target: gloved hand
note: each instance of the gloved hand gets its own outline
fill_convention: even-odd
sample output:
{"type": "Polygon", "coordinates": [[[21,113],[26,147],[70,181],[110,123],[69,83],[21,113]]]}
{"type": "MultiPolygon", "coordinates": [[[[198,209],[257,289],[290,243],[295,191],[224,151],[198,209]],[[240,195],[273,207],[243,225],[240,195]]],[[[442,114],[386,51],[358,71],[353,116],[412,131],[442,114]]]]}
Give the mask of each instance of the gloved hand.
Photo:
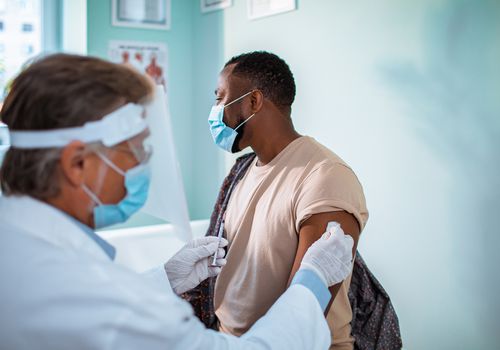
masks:
{"type": "Polygon", "coordinates": [[[300,269],[308,269],[314,271],[323,281],[327,287],[340,283],[350,274],[352,267],[352,250],[354,243],[352,237],[345,235],[338,222],[330,222],[327,227],[326,231],[321,238],[310,246],[303,258],[300,269]]]}
{"type": "Polygon", "coordinates": [[[217,276],[220,272],[222,267],[226,264],[224,247],[228,244],[227,239],[221,238],[220,245],[217,237],[210,236],[196,239],[188,243],[165,264],[164,267],[171,286],[175,293],[179,295],[195,287],[209,277],[217,276]],[[211,266],[213,255],[217,252],[216,266],[211,266]]]}

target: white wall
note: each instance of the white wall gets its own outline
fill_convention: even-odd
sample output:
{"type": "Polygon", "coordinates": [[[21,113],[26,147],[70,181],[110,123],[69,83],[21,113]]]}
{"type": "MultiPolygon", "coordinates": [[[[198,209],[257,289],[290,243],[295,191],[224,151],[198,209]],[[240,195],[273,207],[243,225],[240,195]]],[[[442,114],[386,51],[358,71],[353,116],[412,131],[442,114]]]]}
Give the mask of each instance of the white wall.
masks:
{"type": "Polygon", "coordinates": [[[62,50],[66,52],[77,54],[87,54],[87,0],[62,0],[62,50]]]}
{"type": "MultiPolygon", "coordinates": [[[[145,227],[138,227],[120,228],[112,230],[103,230],[97,233],[112,244],[116,249],[115,263],[116,262],[138,272],[143,272],[155,267],[163,265],[167,261],[185,245],[185,240],[174,225],[168,224],[159,224],[145,227]]],[[[209,224],[208,220],[190,221],[191,230],[195,239],[204,236],[209,224]]]]}
{"type": "Polygon", "coordinates": [[[225,14],[225,57],[253,50],[270,50],[283,57],[289,64],[295,75],[298,91],[292,117],[299,132],[313,136],[336,152],[354,168],[364,187],[370,212],[370,219],[361,239],[360,252],[390,294],[399,315],[405,349],[490,349],[500,344],[498,315],[499,303],[498,259],[494,257],[500,239],[492,217],[500,207],[499,166],[500,106],[499,67],[500,57],[500,3],[493,1],[425,0],[409,2],[392,0],[366,1],[299,1],[299,11],[253,21],[247,21],[245,1],[237,1],[225,14]]]}

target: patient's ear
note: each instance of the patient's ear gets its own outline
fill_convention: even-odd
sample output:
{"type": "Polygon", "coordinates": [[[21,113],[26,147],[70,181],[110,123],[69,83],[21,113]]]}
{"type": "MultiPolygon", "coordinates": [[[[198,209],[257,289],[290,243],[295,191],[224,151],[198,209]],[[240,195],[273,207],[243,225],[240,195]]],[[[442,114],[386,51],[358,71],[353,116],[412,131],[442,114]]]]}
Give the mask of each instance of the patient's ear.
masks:
{"type": "Polygon", "coordinates": [[[258,113],[262,108],[264,101],[264,97],[261,91],[260,90],[256,90],[252,92],[251,97],[251,105],[252,113],[258,113]]]}
{"type": "Polygon", "coordinates": [[[62,179],[71,186],[75,187],[79,187],[82,185],[84,178],[85,145],[82,141],[80,141],[74,141],[64,147],[61,153],[60,162],[60,168],[62,179]]]}

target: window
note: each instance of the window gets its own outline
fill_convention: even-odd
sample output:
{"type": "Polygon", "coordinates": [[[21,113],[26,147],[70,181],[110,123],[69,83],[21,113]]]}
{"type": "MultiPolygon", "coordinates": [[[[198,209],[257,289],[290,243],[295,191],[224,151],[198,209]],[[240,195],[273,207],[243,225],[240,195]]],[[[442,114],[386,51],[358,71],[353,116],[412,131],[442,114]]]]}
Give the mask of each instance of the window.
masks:
{"type": "Polygon", "coordinates": [[[4,155],[8,148],[9,142],[9,137],[8,130],[6,126],[0,122],[0,165],[1,165],[4,155]]]}
{"type": "Polygon", "coordinates": [[[23,23],[22,26],[22,31],[25,32],[33,32],[33,25],[29,23],[23,23]]]}
{"type": "MultiPolygon", "coordinates": [[[[6,0],[0,0],[0,109],[9,84],[20,71],[26,62],[43,52],[58,52],[61,48],[61,28],[62,22],[60,16],[63,6],[63,1],[65,1],[65,5],[72,5],[81,1],[86,2],[86,0],[6,0]]],[[[9,146],[9,136],[7,126],[0,121],[0,165],[9,146]]]]}
{"type": "Polygon", "coordinates": [[[25,62],[42,52],[42,0],[0,0],[0,96],[0,104],[4,97],[8,85],[14,76],[18,73],[25,62]]]}

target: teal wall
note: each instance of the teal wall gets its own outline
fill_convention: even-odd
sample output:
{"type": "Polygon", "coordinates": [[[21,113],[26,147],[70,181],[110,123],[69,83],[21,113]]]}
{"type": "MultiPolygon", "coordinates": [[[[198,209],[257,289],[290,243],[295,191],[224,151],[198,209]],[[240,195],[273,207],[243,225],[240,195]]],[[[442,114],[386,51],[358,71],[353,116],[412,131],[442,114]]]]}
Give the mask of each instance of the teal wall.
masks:
{"type": "Polygon", "coordinates": [[[220,184],[220,174],[221,162],[211,141],[206,120],[212,103],[216,72],[220,66],[222,58],[220,39],[222,30],[221,25],[221,13],[201,15],[198,1],[173,0],[171,6],[171,29],[167,31],[116,27],[111,25],[111,1],[95,0],[88,0],[87,7],[88,15],[88,54],[107,58],[109,40],[127,40],[166,43],[168,50],[168,61],[167,80],[174,138],[186,191],[191,219],[204,219],[209,216],[220,184]]]}
{"type": "Polygon", "coordinates": [[[62,35],[61,31],[62,17],[62,0],[43,0],[43,28],[42,45],[46,53],[56,52],[60,50],[62,46],[62,35]]]}
{"type": "Polygon", "coordinates": [[[225,174],[222,152],[215,146],[208,128],[208,116],[215,99],[214,91],[216,86],[218,74],[224,62],[224,52],[223,35],[224,31],[223,12],[219,11],[202,14],[199,8],[199,1],[193,1],[197,4],[193,12],[194,25],[193,52],[193,97],[192,101],[193,107],[193,113],[192,128],[190,136],[193,141],[194,151],[191,155],[193,163],[193,176],[192,189],[194,196],[190,198],[193,218],[208,218],[211,213],[223,178],[225,174]]]}

